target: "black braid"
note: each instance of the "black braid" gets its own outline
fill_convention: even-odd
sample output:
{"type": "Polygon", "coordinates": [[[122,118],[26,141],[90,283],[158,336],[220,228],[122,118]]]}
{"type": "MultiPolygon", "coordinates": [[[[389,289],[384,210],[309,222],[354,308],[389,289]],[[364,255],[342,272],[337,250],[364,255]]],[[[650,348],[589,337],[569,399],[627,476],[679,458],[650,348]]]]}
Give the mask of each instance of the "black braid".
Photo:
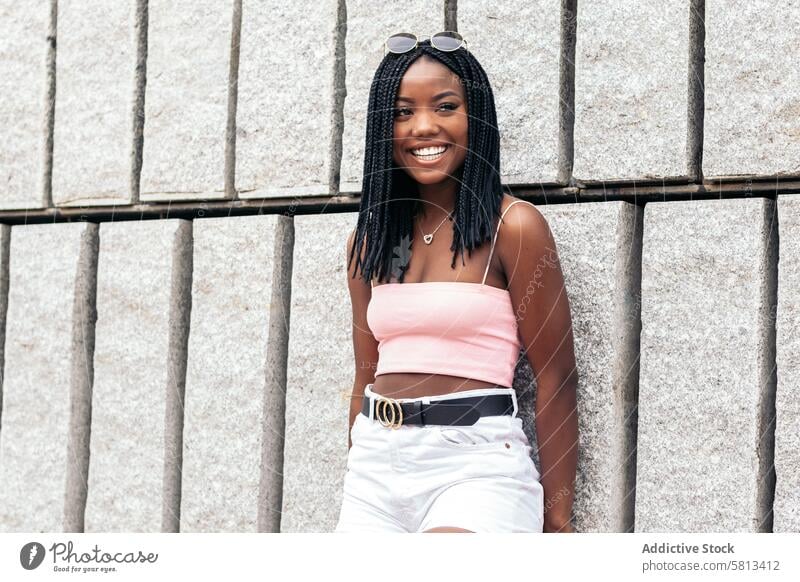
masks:
{"type": "MultiPolygon", "coordinates": [[[[493,227],[499,215],[503,194],[500,179],[499,133],[493,93],[486,73],[475,57],[463,48],[450,52],[442,52],[431,46],[429,40],[424,40],[414,50],[400,55],[388,53],[378,67],[371,83],[368,105],[361,202],[354,241],[348,260],[348,271],[355,256],[357,273],[359,267],[365,282],[377,277],[381,282],[391,270],[394,249],[400,246],[403,236],[413,237],[414,219],[421,207],[417,183],[393,163],[394,107],[400,82],[408,67],[417,59],[424,56],[437,60],[454,72],[461,80],[467,100],[468,117],[468,144],[454,209],[453,259],[450,267],[455,268],[456,255],[472,251],[494,235],[493,227]],[[367,240],[363,261],[359,250],[363,247],[365,236],[367,240]]],[[[398,280],[403,283],[405,273],[404,269],[398,280]]]]}

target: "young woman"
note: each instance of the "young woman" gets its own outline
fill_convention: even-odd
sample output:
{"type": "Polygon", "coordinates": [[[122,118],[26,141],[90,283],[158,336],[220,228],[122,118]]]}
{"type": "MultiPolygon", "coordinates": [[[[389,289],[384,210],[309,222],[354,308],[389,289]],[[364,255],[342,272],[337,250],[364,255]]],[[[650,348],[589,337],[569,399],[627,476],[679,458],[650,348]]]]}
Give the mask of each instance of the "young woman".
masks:
{"type": "Polygon", "coordinates": [[[357,225],[347,242],[349,291],[351,295],[356,372],[350,411],[351,432],[342,504],[336,532],[369,531],[573,532],[570,522],[577,455],[576,374],[570,311],[554,240],[545,219],[532,204],[503,194],[499,174],[499,137],[493,93],[484,70],[457,33],[444,32],[422,42],[407,32],[392,36],[370,87],[362,196],[357,225]],[[522,428],[513,381],[518,357],[527,357],[537,377],[536,428],[542,474],[529,456],[532,448],[522,428]]]}

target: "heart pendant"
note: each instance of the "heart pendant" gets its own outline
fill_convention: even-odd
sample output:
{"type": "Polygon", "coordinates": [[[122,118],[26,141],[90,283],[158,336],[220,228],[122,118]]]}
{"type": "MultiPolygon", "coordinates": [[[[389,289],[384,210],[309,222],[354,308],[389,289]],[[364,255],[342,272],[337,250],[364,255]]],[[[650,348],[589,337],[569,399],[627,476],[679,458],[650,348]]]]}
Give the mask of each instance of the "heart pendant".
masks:
{"type": "Polygon", "coordinates": [[[427,234],[423,236],[424,242],[429,245],[432,242],[433,234],[427,234]]]}

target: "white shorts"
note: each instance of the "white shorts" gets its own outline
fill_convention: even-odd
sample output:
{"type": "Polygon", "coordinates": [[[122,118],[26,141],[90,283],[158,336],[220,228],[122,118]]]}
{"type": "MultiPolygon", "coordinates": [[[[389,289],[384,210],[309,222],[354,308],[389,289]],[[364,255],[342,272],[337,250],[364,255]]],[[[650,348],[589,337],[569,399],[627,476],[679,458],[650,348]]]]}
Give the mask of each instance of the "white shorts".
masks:
{"type": "MultiPolygon", "coordinates": [[[[369,532],[373,531],[420,532],[433,527],[451,526],[478,532],[543,532],[543,489],[539,481],[540,475],[530,455],[532,448],[522,428],[522,420],[517,415],[517,399],[513,388],[488,388],[463,391],[442,396],[397,399],[404,402],[419,400],[429,401],[487,394],[511,394],[514,404],[513,415],[481,416],[474,425],[462,426],[440,425],[402,425],[396,429],[383,426],[379,421],[359,413],[353,425],[341,506],[336,532],[369,532]]],[[[365,387],[365,398],[376,398],[370,384],[365,387]]]]}

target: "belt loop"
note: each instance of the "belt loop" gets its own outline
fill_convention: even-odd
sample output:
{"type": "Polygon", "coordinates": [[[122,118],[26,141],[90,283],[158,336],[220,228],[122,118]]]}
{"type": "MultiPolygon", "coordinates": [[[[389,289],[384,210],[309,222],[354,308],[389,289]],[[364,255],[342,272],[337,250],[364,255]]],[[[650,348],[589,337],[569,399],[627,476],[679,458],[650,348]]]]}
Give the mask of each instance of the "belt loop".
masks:
{"type": "Polygon", "coordinates": [[[423,419],[423,405],[422,400],[416,399],[411,402],[411,409],[412,411],[410,416],[416,415],[418,419],[420,425],[424,424],[423,419]]]}
{"type": "Polygon", "coordinates": [[[512,388],[511,390],[511,394],[513,405],[513,411],[512,418],[516,418],[517,416],[518,411],[518,407],[516,391],[512,388]]]}
{"type": "Polygon", "coordinates": [[[369,401],[369,407],[368,405],[369,414],[368,416],[370,421],[374,421],[374,400],[372,396],[372,392],[371,388],[372,384],[368,384],[367,386],[369,389],[370,394],[366,395],[369,401]]]}

